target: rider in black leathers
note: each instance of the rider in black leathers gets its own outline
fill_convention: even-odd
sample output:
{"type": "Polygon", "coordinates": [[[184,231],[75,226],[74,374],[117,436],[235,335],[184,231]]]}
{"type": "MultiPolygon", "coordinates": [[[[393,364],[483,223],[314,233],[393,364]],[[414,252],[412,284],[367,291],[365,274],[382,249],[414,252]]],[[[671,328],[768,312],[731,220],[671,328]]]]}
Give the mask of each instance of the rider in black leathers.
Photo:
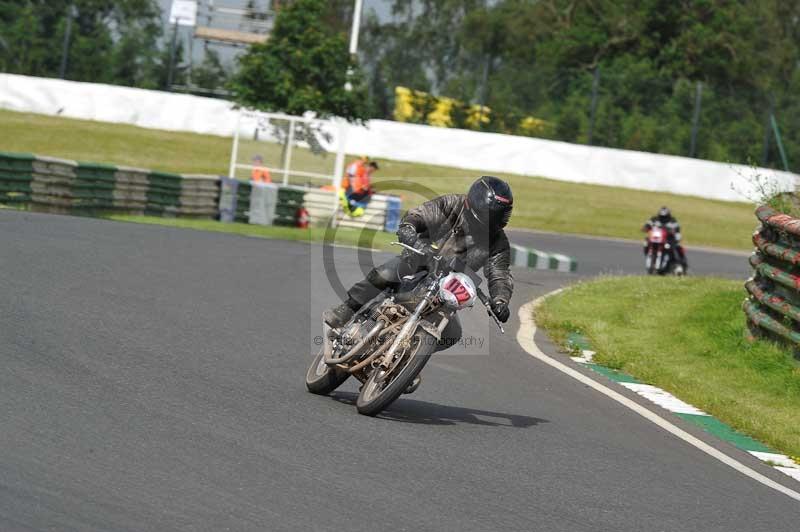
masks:
{"type": "MultiPolygon", "coordinates": [[[[487,280],[492,309],[501,321],[507,321],[510,314],[508,306],[513,290],[513,282],[510,270],[510,247],[503,229],[509,220],[513,206],[513,198],[509,184],[495,177],[485,175],[472,184],[467,194],[449,194],[438,197],[410,210],[403,219],[397,233],[400,242],[424,251],[432,244],[438,245],[441,253],[459,256],[476,272],[482,267],[487,280]]],[[[412,259],[407,252],[371,270],[365,279],[352,286],[344,303],[325,312],[322,318],[332,328],[342,327],[357,310],[391,284],[399,284],[401,275],[409,275],[412,259]]],[[[452,345],[462,334],[457,317],[442,332],[443,348],[452,345]]]]}
{"type": "MultiPolygon", "coordinates": [[[[667,231],[669,242],[673,247],[677,258],[683,269],[684,273],[688,270],[688,265],[684,249],[681,243],[682,237],[680,225],[667,206],[663,206],[656,215],[652,216],[642,227],[642,231],[647,232],[654,226],[664,227],[667,231]]],[[[644,253],[647,254],[648,242],[644,243],[644,253]]]]}

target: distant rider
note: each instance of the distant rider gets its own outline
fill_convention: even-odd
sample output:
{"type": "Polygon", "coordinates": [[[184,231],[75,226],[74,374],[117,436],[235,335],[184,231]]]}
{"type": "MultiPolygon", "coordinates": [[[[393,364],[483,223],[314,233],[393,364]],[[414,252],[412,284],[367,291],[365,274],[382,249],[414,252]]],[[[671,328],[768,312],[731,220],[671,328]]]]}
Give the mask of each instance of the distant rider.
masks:
{"type": "Polygon", "coordinates": [[[373,193],[371,182],[372,174],[379,169],[378,163],[366,157],[363,157],[353,162],[346,167],[345,175],[342,181],[343,202],[343,207],[346,213],[353,217],[358,217],[363,215],[373,193]]]}
{"type": "MultiPolygon", "coordinates": [[[[685,251],[681,243],[682,238],[680,225],[667,206],[664,206],[659,209],[658,213],[647,221],[642,228],[642,232],[648,232],[653,227],[664,227],[667,231],[668,241],[675,251],[678,260],[682,267],[685,273],[688,269],[688,265],[685,254],[685,251]]],[[[644,252],[646,255],[648,245],[645,241],[644,252]]]]}
{"type": "MultiPolygon", "coordinates": [[[[510,246],[503,229],[509,221],[513,206],[513,198],[509,184],[495,177],[483,176],[472,184],[467,194],[448,194],[430,200],[408,211],[397,231],[399,241],[420,250],[430,250],[430,245],[435,244],[441,249],[441,253],[461,257],[475,272],[482,268],[487,281],[492,309],[503,323],[510,317],[509,304],[514,288],[510,268],[510,246]]],[[[364,279],[349,288],[347,301],[323,313],[323,321],[333,328],[342,327],[351,319],[355,312],[389,286],[400,284],[401,276],[410,274],[425,266],[409,265],[414,261],[407,251],[402,257],[397,257],[371,270],[364,279]]],[[[461,326],[456,316],[441,333],[446,346],[450,346],[461,337],[461,326]]]]}

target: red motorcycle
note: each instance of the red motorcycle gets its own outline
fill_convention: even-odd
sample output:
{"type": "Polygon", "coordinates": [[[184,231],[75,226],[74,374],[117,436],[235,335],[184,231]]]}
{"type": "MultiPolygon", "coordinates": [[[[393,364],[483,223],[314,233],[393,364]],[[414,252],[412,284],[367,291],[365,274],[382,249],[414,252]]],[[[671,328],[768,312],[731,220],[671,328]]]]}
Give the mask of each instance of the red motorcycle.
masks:
{"type": "Polygon", "coordinates": [[[670,241],[669,232],[665,227],[659,226],[651,226],[647,232],[647,238],[645,258],[645,265],[648,274],[669,275],[667,274],[684,275],[683,268],[678,260],[676,260],[674,245],[670,241]]]}

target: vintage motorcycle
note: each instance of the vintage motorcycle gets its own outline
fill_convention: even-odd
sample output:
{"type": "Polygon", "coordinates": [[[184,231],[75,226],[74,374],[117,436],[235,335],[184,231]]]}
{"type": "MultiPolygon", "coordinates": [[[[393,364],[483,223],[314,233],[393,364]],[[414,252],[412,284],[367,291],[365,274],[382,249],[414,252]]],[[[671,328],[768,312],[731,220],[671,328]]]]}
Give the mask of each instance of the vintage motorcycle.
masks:
{"type": "Polygon", "coordinates": [[[648,274],[652,274],[665,275],[669,274],[682,275],[684,274],[683,268],[676,259],[674,246],[670,243],[668,230],[665,227],[654,225],[647,231],[647,240],[645,258],[645,266],[648,274]]]}
{"type": "Polygon", "coordinates": [[[386,289],[360,309],[347,324],[337,330],[324,325],[323,345],[306,373],[306,387],[312,393],[325,395],[333,391],[352,375],[362,383],[356,406],[359,413],[374,417],[386,408],[402,394],[414,392],[420,384],[419,374],[436,348],[444,329],[458,311],[473,306],[477,298],[483,303],[489,315],[504,333],[503,327],[491,308],[488,297],[480,288],[481,278],[459,258],[445,256],[436,245],[431,245],[427,253],[398,242],[395,243],[427,263],[427,268],[403,278],[399,287],[386,289]]]}

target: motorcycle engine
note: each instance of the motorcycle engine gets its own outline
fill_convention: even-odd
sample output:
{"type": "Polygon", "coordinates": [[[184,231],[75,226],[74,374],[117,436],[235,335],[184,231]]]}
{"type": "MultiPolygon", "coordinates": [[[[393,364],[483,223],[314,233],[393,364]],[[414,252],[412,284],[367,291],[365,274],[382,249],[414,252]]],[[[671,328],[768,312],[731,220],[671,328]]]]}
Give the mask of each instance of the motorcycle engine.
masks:
{"type": "Polygon", "coordinates": [[[349,328],[344,331],[341,338],[344,344],[350,347],[354,346],[366,336],[371,329],[375,326],[376,322],[374,319],[367,317],[364,320],[354,322],[349,328]]]}

